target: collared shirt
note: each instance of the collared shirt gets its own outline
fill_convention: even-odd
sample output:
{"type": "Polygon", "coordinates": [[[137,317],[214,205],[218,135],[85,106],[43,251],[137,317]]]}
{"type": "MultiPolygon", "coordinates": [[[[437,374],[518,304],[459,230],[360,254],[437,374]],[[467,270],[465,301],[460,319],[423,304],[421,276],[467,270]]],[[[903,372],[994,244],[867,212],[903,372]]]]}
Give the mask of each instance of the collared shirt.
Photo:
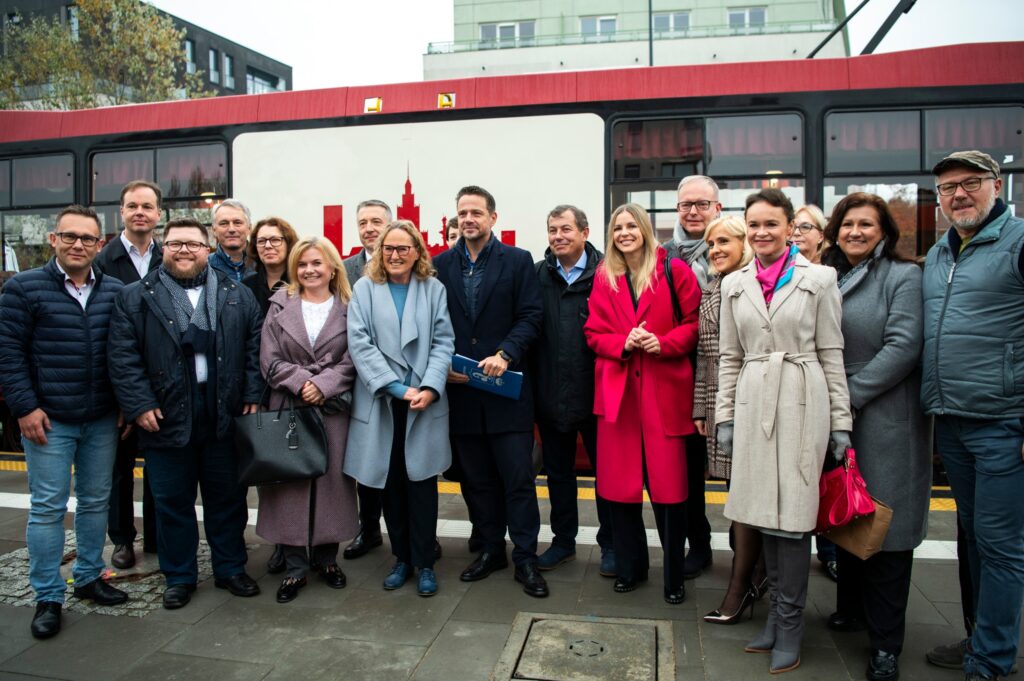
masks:
{"type": "Polygon", "coordinates": [[[564,269],[560,262],[556,270],[570,286],[575,281],[582,275],[585,270],[587,263],[587,255],[585,249],[579,259],[567,273],[564,269]]]}
{"type": "Polygon", "coordinates": [[[208,262],[210,266],[229,277],[232,281],[241,282],[247,272],[250,271],[249,264],[245,256],[239,261],[232,260],[231,257],[222,250],[218,250],[209,255],[208,262]]]}
{"type": "Polygon", "coordinates": [[[137,247],[130,241],[126,238],[125,231],[122,231],[119,238],[141,279],[145,277],[148,272],[155,246],[154,241],[150,240],[149,246],[145,253],[140,253],[137,247]]]}
{"type": "Polygon", "coordinates": [[[72,297],[79,302],[83,310],[85,309],[88,299],[92,292],[96,282],[94,272],[90,269],[86,283],[79,287],[64,270],[61,266],[59,261],[54,260],[58,269],[64,276],[64,280],[65,288],[72,297]]]}
{"type": "MultiPolygon", "coordinates": [[[[205,353],[194,353],[194,363],[197,383],[202,384],[207,382],[208,376],[208,368],[207,359],[205,353]]],[[[194,309],[198,304],[204,286],[199,286],[192,288],[187,288],[185,291],[194,309]]]]}
{"type": "Polygon", "coordinates": [[[470,317],[476,318],[476,309],[477,295],[490,254],[496,237],[492,236],[477,256],[476,262],[472,260],[467,246],[464,239],[460,240],[462,244],[462,276],[470,317]]]}

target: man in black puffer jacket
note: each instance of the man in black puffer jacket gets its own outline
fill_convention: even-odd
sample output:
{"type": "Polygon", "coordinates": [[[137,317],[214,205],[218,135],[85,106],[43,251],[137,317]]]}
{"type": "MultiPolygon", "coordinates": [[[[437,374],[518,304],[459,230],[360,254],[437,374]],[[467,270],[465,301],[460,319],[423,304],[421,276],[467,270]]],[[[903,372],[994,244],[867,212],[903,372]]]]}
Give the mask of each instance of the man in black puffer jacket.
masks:
{"type": "Polygon", "coordinates": [[[45,266],[18,274],[8,281],[0,298],[0,382],[4,397],[22,432],[31,498],[26,537],[30,559],[29,580],[38,604],[30,630],[36,638],[47,638],[59,633],[66,586],[59,570],[64,550],[64,525],[73,467],[77,505],[75,516],[77,556],[73,570],[75,597],[92,599],[99,605],[113,605],[127,601],[127,594],[103,582],[104,563],[102,558],[112,473],[118,437],[118,412],[107,370],[107,336],[115,299],[124,284],[91,268],[100,247],[101,234],[98,217],[94,210],[75,205],[61,211],[49,240],[56,254],[45,266]]]}

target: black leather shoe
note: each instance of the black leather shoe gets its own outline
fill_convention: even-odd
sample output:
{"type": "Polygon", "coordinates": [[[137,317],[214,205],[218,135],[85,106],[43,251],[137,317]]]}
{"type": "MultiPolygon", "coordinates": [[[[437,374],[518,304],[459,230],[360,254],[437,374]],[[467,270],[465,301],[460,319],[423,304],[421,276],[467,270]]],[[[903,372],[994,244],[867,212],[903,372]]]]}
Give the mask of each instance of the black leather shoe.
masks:
{"type": "Polygon", "coordinates": [[[543,598],[549,596],[549,591],[546,581],[537,568],[536,563],[529,563],[515,568],[514,579],[523,585],[523,590],[527,595],[538,598],[543,598]]]}
{"type": "Polygon", "coordinates": [[[111,555],[111,564],[118,569],[128,569],[134,567],[136,562],[136,558],[133,545],[129,544],[116,544],[111,555]]]}
{"type": "Polygon", "coordinates": [[[167,587],[163,595],[163,608],[171,610],[181,608],[190,603],[191,594],[197,587],[193,584],[175,584],[167,587]]]}
{"type": "Polygon", "coordinates": [[[829,617],[827,623],[828,628],[834,631],[843,632],[856,632],[866,630],[866,625],[861,619],[838,612],[834,612],[829,617]]]}
{"type": "Polygon", "coordinates": [[[217,578],[214,583],[216,587],[229,590],[231,594],[241,597],[252,597],[260,594],[260,589],[257,583],[246,573],[242,572],[227,578],[217,578]]]}
{"type": "Polygon", "coordinates": [[[434,557],[435,561],[441,560],[443,551],[441,546],[437,537],[435,537],[434,548],[434,557]]]}
{"type": "Polygon", "coordinates": [[[666,589],[664,592],[664,599],[668,604],[675,605],[682,604],[685,600],[685,585],[681,585],[676,589],[666,589]]]}
{"type": "Polygon", "coordinates": [[[648,578],[644,577],[639,579],[631,579],[620,576],[615,579],[613,586],[614,592],[623,593],[630,592],[636,589],[640,582],[646,582],[648,578]]]}
{"type": "Polygon", "coordinates": [[[74,587],[74,597],[81,599],[92,599],[97,605],[106,606],[117,605],[128,601],[128,594],[108,584],[101,579],[97,579],[81,587],[74,587]]]}
{"type": "Polygon", "coordinates": [[[880,650],[874,650],[870,659],[866,673],[866,678],[870,681],[895,681],[899,678],[898,659],[895,654],[880,650]]]}
{"type": "Polygon", "coordinates": [[[289,578],[283,580],[279,588],[276,593],[276,599],[278,603],[286,603],[294,600],[297,596],[299,590],[307,584],[307,579],[304,577],[300,579],[289,578]]]}
{"type": "Polygon", "coordinates": [[[285,571],[286,567],[286,560],[284,554],[282,545],[277,544],[272,555],[267,562],[267,570],[268,574],[279,574],[285,571]]]}
{"type": "Polygon", "coordinates": [[[379,528],[375,533],[360,531],[349,545],[343,550],[343,558],[347,560],[355,559],[364,555],[374,548],[382,546],[383,540],[379,528]]]}
{"type": "Polygon", "coordinates": [[[691,549],[684,559],[684,580],[696,579],[701,573],[712,565],[712,552],[709,546],[706,550],[695,550],[691,549]]]}
{"type": "Polygon", "coordinates": [[[460,580],[466,582],[470,582],[482,580],[497,570],[508,568],[508,562],[504,553],[500,554],[495,553],[483,552],[461,573],[460,580]]]}
{"type": "Polygon", "coordinates": [[[32,636],[38,639],[45,639],[56,635],[61,630],[61,620],[62,604],[50,601],[44,601],[37,603],[36,612],[32,620],[30,628],[32,636]]]}
{"type": "Polygon", "coordinates": [[[345,588],[347,581],[346,576],[337,564],[322,567],[318,570],[321,576],[328,587],[335,589],[340,589],[345,588]]]}

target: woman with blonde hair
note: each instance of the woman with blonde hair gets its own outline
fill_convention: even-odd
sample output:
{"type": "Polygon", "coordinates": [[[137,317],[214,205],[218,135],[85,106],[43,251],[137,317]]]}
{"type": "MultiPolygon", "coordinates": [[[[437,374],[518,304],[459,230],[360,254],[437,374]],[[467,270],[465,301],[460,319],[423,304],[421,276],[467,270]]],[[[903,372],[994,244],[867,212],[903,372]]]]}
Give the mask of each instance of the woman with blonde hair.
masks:
{"type": "Polygon", "coordinates": [[[692,420],[693,375],[688,356],[697,343],[697,311],[701,295],[695,274],[678,258],[666,263],[667,253],[657,244],[648,214],[637,204],[624,204],[613,211],[608,227],[606,256],[595,277],[584,334],[597,356],[595,368],[595,407],[598,446],[597,493],[609,502],[617,575],[614,591],[630,592],[647,579],[649,564],[642,509],[644,487],[651,500],[664,555],[664,599],[671,604],[682,603],[685,597],[683,573],[687,486],[684,436],[696,432],[692,420]]]}
{"type": "Polygon", "coordinates": [[[312,561],[329,587],[341,589],[346,585],[346,577],[337,564],[338,543],[352,538],[358,530],[354,482],[343,473],[352,389],[356,372],[349,354],[346,321],[350,287],[336,246],[322,237],[307,237],[295,244],[288,259],[289,286],[272,295],[262,334],[260,365],[271,389],[270,410],[275,410],[296,398],[305,403],[322,407],[327,436],[329,460],[327,474],[314,480],[279,484],[260,488],[257,535],[282,546],[288,572],[277,591],[277,601],[291,602],[306,583],[306,574],[312,561]],[[312,546],[312,556],[307,555],[307,546],[312,546]]]}
{"type": "Polygon", "coordinates": [[[826,242],[824,231],[826,224],[825,215],[819,207],[813,204],[806,204],[795,211],[794,226],[792,237],[792,241],[797,247],[800,253],[812,264],[820,264],[822,252],[826,242]]]}
{"type": "Polygon", "coordinates": [[[446,381],[454,346],[454,333],[448,312],[446,288],[435,277],[427,247],[413,223],[403,220],[390,223],[382,233],[364,276],[355,284],[348,320],[349,346],[357,374],[345,472],[364,486],[383,490],[383,512],[396,562],[382,584],[386,591],[401,588],[415,569],[419,571],[417,594],[428,598],[439,590],[434,569],[438,495],[436,477],[451,465],[446,381]]]}

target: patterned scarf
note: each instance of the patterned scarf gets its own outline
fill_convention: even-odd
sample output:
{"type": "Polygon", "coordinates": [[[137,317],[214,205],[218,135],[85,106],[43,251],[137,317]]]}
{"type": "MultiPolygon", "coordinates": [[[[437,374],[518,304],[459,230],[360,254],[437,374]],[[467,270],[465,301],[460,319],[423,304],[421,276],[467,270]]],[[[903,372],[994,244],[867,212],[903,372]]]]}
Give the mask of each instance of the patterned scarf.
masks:
{"type": "Polygon", "coordinates": [[[839,279],[838,286],[843,297],[852,290],[867,276],[868,272],[873,265],[881,256],[886,242],[883,238],[877,245],[871,256],[864,259],[839,279]]]}
{"type": "Polygon", "coordinates": [[[213,269],[208,267],[196,277],[187,280],[177,279],[161,264],[158,275],[161,282],[170,294],[176,318],[183,341],[183,345],[188,345],[198,353],[205,353],[211,346],[211,340],[216,330],[217,275],[213,269]],[[193,288],[203,286],[197,305],[193,308],[185,288],[193,288]]]}
{"type": "Polygon", "coordinates": [[[767,267],[762,267],[760,261],[756,261],[757,272],[756,277],[761,286],[766,306],[770,305],[775,292],[781,288],[792,278],[796,256],[800,252],[795,244],[791,244],[787,254],[779,258],[772,264],[767,267]]]}

